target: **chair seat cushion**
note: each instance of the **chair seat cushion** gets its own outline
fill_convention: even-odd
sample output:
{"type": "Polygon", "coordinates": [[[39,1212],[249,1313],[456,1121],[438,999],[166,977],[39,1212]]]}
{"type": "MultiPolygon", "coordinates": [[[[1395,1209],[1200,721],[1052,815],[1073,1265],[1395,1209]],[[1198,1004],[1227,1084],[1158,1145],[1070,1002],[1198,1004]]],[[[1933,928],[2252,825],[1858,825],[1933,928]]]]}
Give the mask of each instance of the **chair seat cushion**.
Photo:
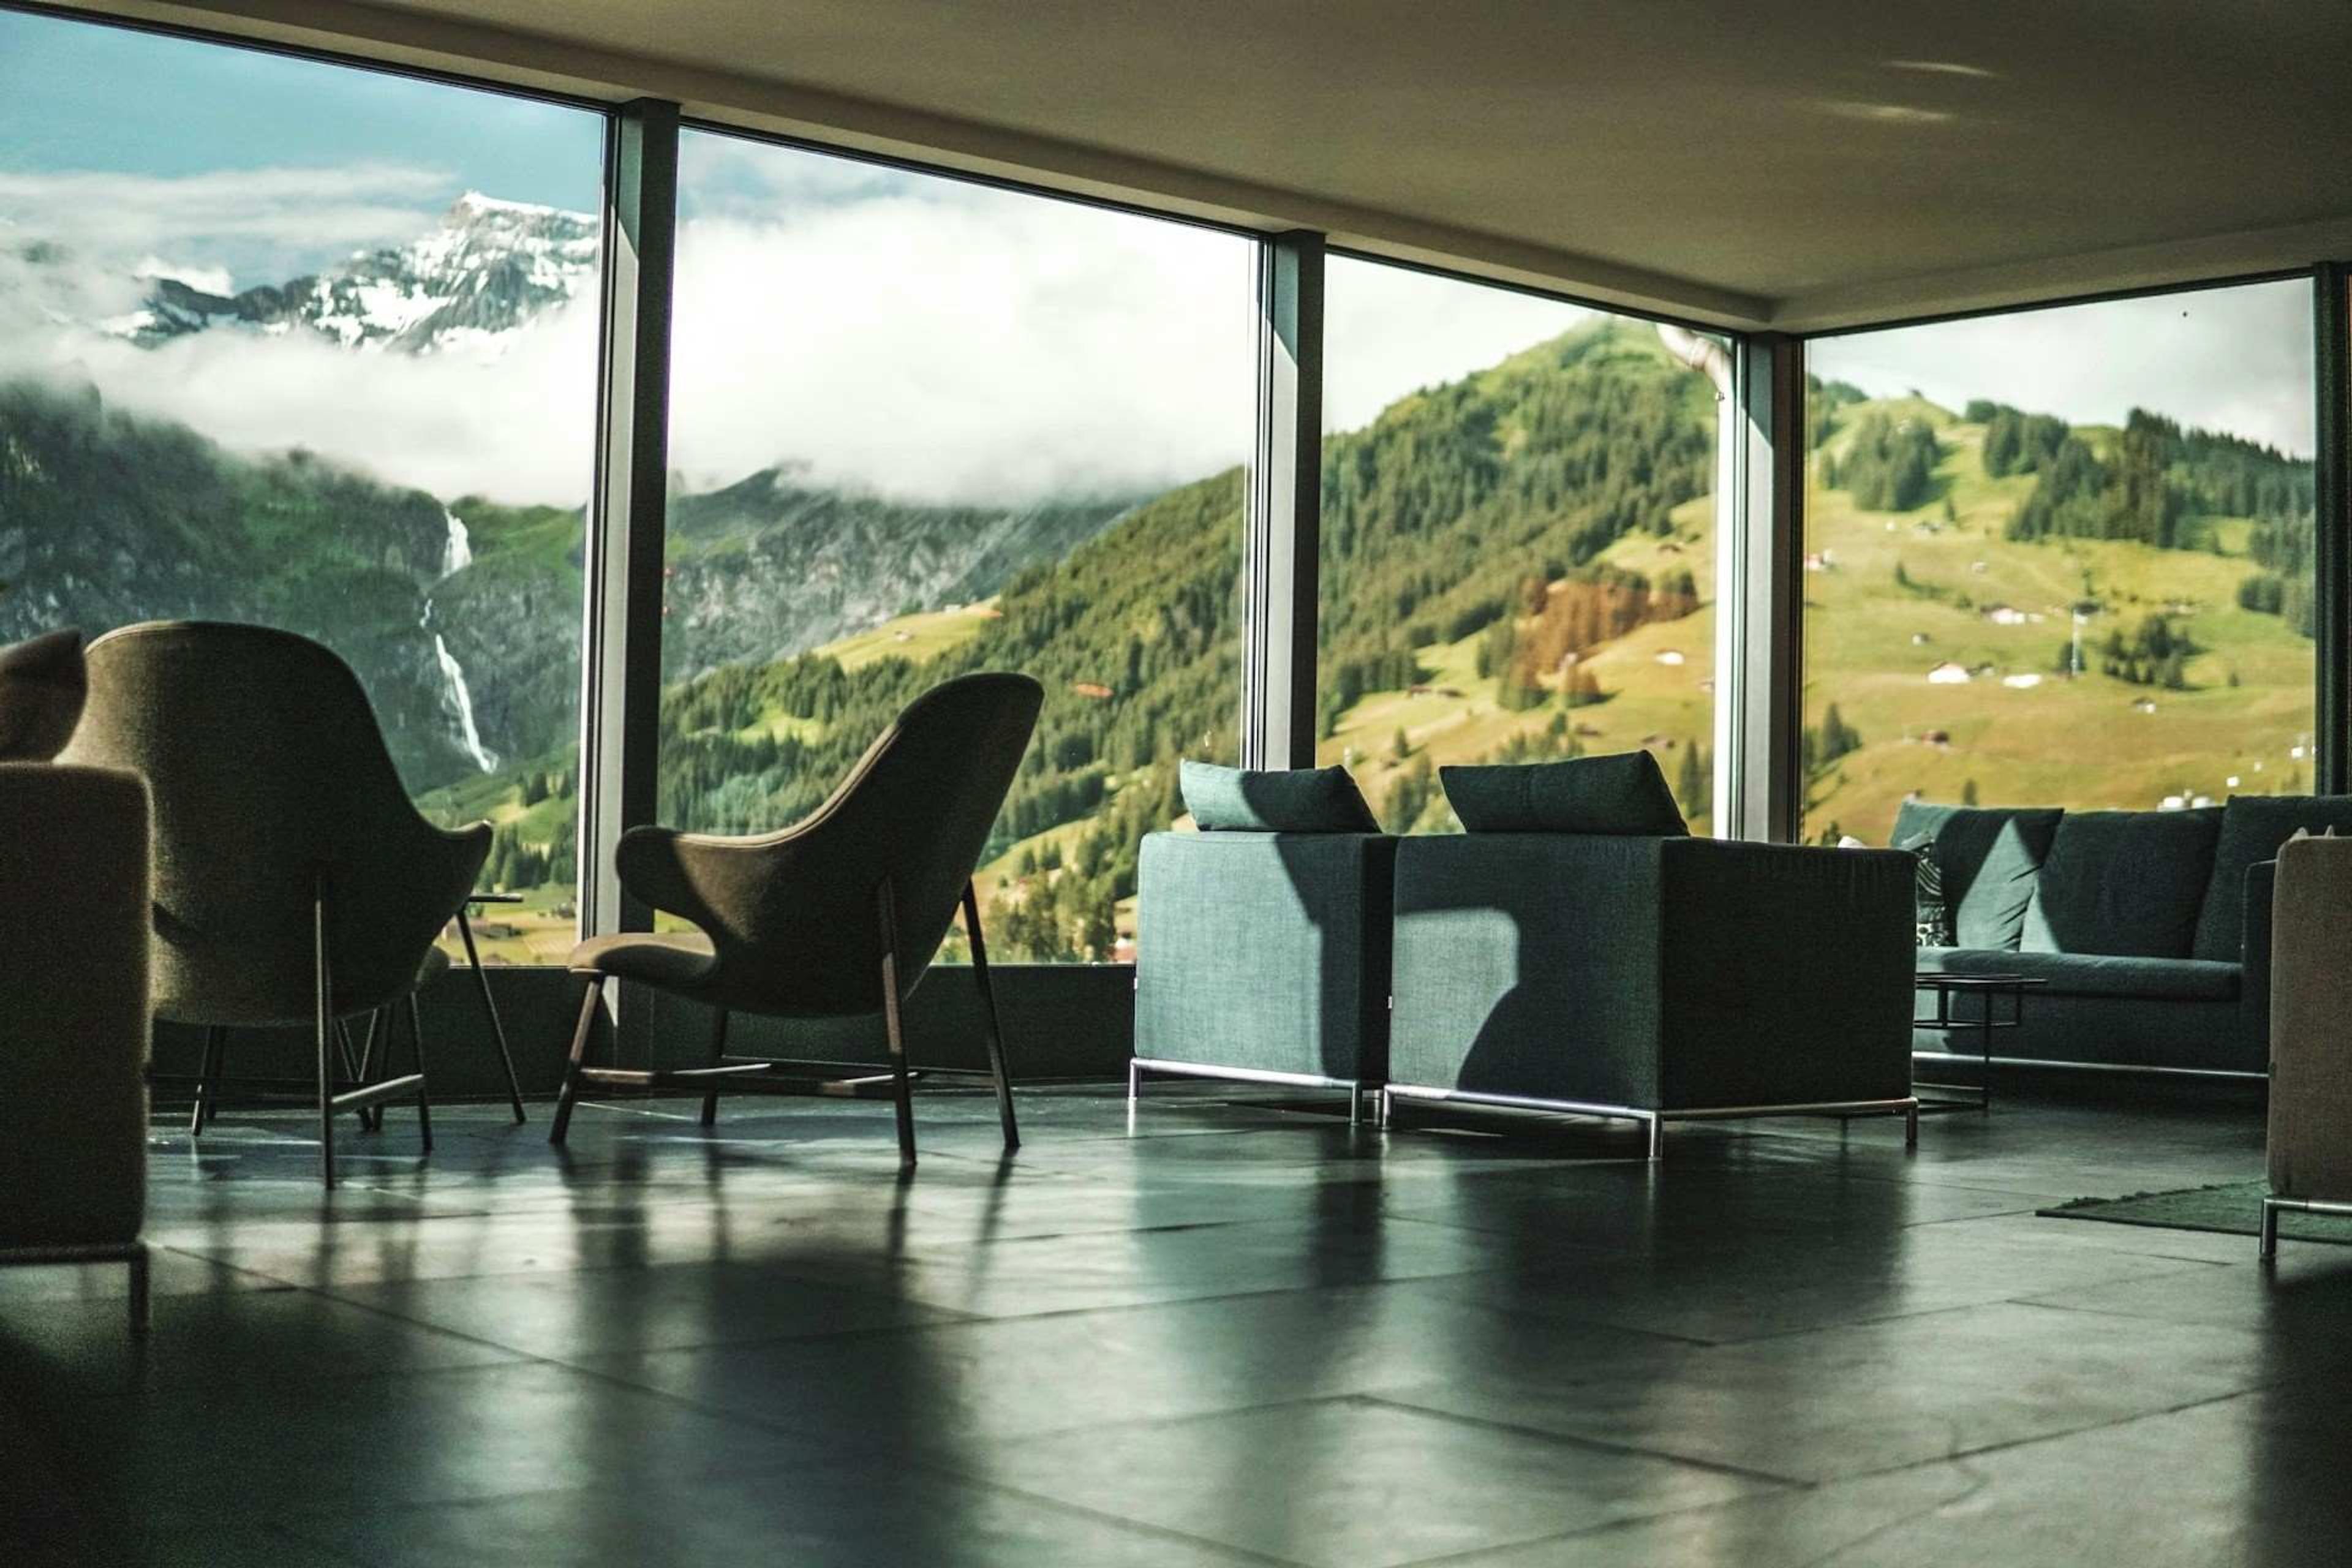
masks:
{"type": "Polygon", "coordinates": [[[593,938],[575,945],[566,963],[571,973],[636,980],[670,989],[690,990],[710,976],[717,965],[712,940],[699,932],[676,933],[626,933],[593,938]]]}
{"type": "Polygon", "coordinates": [[[1927,947],[1917,951],[1917,969],[1920,973],[2015,974],[2043,981],[2049,993],[2062,994],[2176,1001],[2237,1001],[2242,992],[2242,970],[2240,964],[2194,960],[2040,952],[1927,947]]]}

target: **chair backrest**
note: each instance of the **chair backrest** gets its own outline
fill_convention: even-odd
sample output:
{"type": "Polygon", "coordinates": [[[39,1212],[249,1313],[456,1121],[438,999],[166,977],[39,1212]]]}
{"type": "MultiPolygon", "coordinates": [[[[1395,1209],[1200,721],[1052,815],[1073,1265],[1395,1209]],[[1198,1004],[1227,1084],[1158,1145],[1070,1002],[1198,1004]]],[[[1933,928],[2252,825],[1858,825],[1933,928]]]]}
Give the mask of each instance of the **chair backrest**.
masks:
{"type": "Polygon", "coordinates": [[[488,825],[448,833],[425,821],[405,795],[358,679],[333,652],[302,637],[260,626],[175,621],[121,627],[88,648],[89,702],[66,759],[144,774],[154,799],[155,1006],[159,1016],[207,1025],[301,1023],[315,1009],[314,895],[324,887],[336,1010],[361,1012],[406,993],[436,937],[469,891],[489,848],[488,825]]]}
{"type": "Polygon", "coordinates": [[[655,904],[694,920],[713,937],[719,963],[710,990],[728,1005],[779,1014],[851,1014],[875,1011],[880,952],[877,889],[887,883],[895,910],[900,992],[911,991],[946,936],[1031,739],[1044,694],[1037,681],[1018,673],[979,673],[950,679],[917,699],[871,745],[833,794],[808,818],[776,834],[740,840],[657,832],[625,837],[618,864],[623,880],[655,904]]]}

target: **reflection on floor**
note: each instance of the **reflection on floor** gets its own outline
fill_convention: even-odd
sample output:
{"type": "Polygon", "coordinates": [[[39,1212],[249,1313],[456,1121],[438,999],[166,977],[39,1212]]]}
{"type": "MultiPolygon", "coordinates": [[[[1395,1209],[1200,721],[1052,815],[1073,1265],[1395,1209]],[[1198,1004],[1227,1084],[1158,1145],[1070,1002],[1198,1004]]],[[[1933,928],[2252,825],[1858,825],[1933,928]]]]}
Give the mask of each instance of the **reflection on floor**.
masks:
{"type": "Polygon", "coordinates": [[[2345,1363],[2352,1354],[2352,1249],[2289,1245],[2274,1278],[2256,1267],[2251,1240],[2032,1218],[2049,1200],[2250,1177],[2261,1170],[2256,1111],[2005,1102],[1993,1116],[1937,1118],[1907,1159],[1895,1123],[1800,1121],[1675,1130],[1664,1167],[1643,1166],[1632,1131],[1555,1122],[1517,1131],[1378,1131],[1170,1085],[1136,1119],[1107,1090],[1024,1094],[1026,1148],[1003,1163],[985,1097],[923,1099],[920,1173],[898,1184],[886,1107],[740,1100],[705,1135],[685,1104],[583,1110],[567,1158],[494,1108],[438,1111],[430,1165],[415,1159],[408,1119],[350,1141],[349,1185],[322,1201],[297,1121],[229,1120],[202,1150],[161,1131],[152,1154],[157,1330],[143,1359],[125,1350],[111,1272],[0,1273],[0,1560],[226,1564],[2090,1564],[2341,1563],[2352,1551],[2345,1363]]]}

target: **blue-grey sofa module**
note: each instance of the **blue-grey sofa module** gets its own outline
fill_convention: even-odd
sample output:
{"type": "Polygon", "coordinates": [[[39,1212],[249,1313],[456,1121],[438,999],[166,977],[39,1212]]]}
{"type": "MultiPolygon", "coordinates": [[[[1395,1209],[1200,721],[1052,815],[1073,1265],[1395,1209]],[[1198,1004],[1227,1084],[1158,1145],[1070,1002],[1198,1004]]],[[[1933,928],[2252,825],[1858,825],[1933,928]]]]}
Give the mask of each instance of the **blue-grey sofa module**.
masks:
{"type": "Polygon", "coordinates": [[[1360,1120],[1368,1095],[1382,1083],[1387,1064],[1391,880],[1397,840],[1382,835],[1340,769],[1255,774],[1184,764],[1185,796],[1203,831],[1151,833],[1142,842],[1139,861],[1135,1055],[1129,1072],[1131,1100],[1148,1074],[1162,1074],[1348,1089],[1351,1119],[1360,1120]]]}
{"type": "Polygon", "coordinates": [[[1393,994],[1384,1117],[1412,1101],[1436,1101],[1629,1118],[1646,1125],[1650,1158],[1662,1153],[1664,1121],[1821,1111],[1902,1114],[1915,1137],[1917,1103],[1909,1087],[1915,863],[1906,855],[1647,835],[1474,831],[1465,836],[1403,838],[1396,848],[1393,994]]]}
{"type": "MultiPolygon", "coordinates": [[[[2149,812],[1965,808],[1907,802],[1898,816],[1892,839],[1900,847],[1927,846],[1937,859],[1952,921],[1954,945],[1916,950],[1921,972],[2020,973],[2044,982],[2022,1006],[2020,1027],[2003,1032],[2001,1061],[2258,1077],[2267,1071],[2272,897],[2277,850],[2296,830],[2352,832],[2352,796],[2238,796],[2222,807],[2149,812]]],[[[1914,1041],[1921,1054],[1941,1055],[1950,1048],[1944,1036],[1923,1028],[1914,1041]]]]}

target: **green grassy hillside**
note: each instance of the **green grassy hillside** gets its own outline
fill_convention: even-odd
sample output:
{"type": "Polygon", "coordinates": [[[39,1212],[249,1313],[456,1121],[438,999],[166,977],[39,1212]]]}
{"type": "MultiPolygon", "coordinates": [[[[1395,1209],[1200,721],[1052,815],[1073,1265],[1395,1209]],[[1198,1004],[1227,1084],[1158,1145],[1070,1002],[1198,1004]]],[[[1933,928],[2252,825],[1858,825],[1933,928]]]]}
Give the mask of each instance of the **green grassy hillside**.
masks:
{"type": "MultiPolygon", "coordinates": [[[[2263,521],[2206,512],[2185,513],[2194,547],[2168,549],[2128,539],[2012,537],[2041,476],[1987,473],[1982,456],[1987,425],[1910,401],[1852,405],[1812,458],[1805,590],[1807,721],[1817,732],[1830,727],[1829,709],[1863,743],[1819,769],[1809,788],[1808,833],[1884,841],[1905,796],[2152,809],[2169,798],[2308,789],[2314,645],[2284,616],[2242,607],[2242,589],[2268,570],[2250,551],[2263,521]],[[1863,509],[1850,489],[1826,487],[1870,412],[1930,425],[1941,448],[1925,499],[1903,510],[1863,509]],[[2174,686],[2108,674],[2104,648],[2119,631],[2128,638],[2156,616],[2192,640],[2174,686]],[[2065,673],[2076,608],[2084,608],[2082,673],[2065,673]],[[1948,662],[1973,673],[1966,683],[1931,684],[1928,672],[1948,662]]],[[[2095,451],[2115,449],[2118,431],[2077,431],[2095,451]]]]}

